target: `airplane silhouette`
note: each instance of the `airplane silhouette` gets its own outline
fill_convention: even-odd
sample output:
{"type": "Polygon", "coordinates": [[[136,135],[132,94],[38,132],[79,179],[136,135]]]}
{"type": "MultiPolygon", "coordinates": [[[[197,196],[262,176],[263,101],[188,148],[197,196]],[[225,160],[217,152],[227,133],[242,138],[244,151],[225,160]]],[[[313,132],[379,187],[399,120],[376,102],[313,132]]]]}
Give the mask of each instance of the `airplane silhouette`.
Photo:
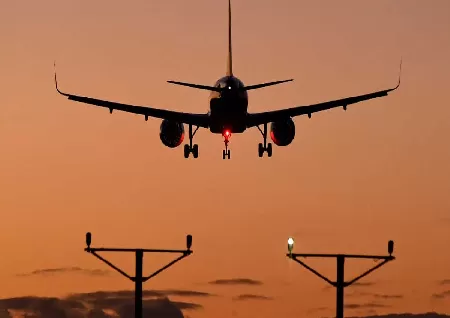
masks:
{"type": "Polygon", "coordinates": [[[396,90],[400,85],[400,73],[397,86],[393,88],[361,95],[315,104],[265,112],[253,113],[248,113],[248,91],[291,81],[294,79],[270,82],[247,86],[239,79],[233,75],[232,60],[231,21],[231,0],[228,0],[228,52],[226,76],[222,77],[212,86],[173,81],[167,81],[170,83],[210,91],[209,104],[210,110],[205,114],[186,113],[143,106],[137,106],[69,94],[59,91],[55,72],[55,84],[57,92],[71,100],[107,108],[112,112],[118,110],[136,114],[144,115],[146,121],[151,117],[163,119],[160,128],[160,138],[163,144],[171,149],[177,147],[184,141],[184,124],[188,125],[189,144],[184,144],[184,157],[188,158],[191,152],[194,158],[198,158],[198,145],[193,143],[193,138],[199,127],[209,129],[212,134],[223,134],[225,146],[223,152],[223,159],[230,158],[230,151],[228,147],[230,138],[233,133],[242,133],[248,128],[257,127],[263,138],[263,143],[258,144],[258,153],[261,158],[266,151],[269,158],[272,156],[272,144],[267,142],[267,126],[270,122],[270,137],[276,146],[287,146],[292,142],[295,136],[295,124],[291,118],[306,114],[311,119],[311,114],[337,107],[342,107],[345,111],[348,105],[375,98],[387,96],[389,92],[396,90]]]}

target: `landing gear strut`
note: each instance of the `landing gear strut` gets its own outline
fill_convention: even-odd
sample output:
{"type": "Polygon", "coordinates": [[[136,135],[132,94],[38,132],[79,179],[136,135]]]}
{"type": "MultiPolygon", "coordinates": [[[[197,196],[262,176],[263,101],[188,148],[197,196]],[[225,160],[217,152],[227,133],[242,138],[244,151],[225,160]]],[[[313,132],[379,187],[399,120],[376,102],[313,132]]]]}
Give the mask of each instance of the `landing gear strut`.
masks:
{"type": "Polygon", "coordinates": [[[230,131],[226,130],[223,134],[225,146],[225,149],[223,151],[223,159],[227,159],[226,158],[230,159],[230,150],[228,148],[229,139],[231,136],[231,135],[230,131]]]}
{"type": "Polygon", "coordinates": [[[263,157],[264,152],[266,151],[269,158],[270,157],[272,156],[272,145],[271,143],[267,143],[267,123],[265,123],[264,126],[264,130],[263,132],[259,126],[257,126],[258,129],[261,133],[263,137],[263,143],[259,143],[258,148],[258,153],[259,157],[263,157]]]}
{"type": "Polygon", "coordinates": [[[199,128],[199,126],[198,125],[193,133],[192,129],[192,125],[190,123],[189,125],[189,144],[185,144],[184,147],[184,157],[187,158],[189,157],[190,153],[192,153],[194,158],[198,158],[198,146],[199,145],[195,144],[193,146],[192,141],[195,134],[199,128]]]}

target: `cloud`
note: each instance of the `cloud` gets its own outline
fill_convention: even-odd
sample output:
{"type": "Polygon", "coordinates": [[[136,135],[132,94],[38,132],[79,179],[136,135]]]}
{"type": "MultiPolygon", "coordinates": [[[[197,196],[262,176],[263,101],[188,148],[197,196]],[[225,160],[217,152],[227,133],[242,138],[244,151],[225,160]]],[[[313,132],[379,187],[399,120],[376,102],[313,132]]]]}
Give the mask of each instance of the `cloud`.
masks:
{"type": "Polygon", "coordinates": [[[368,302],[370,303],[357,304],[353,303],[347,304],[344,305],[344,308],[349,309],[366,309],[383,308],[391,307],[388,305],[378,303],[368,302]]]}
{"type": "Polygon", "coordinates": [[[356,282],[351,285],[354,286],[367,287],[372,286],[376,284],[375,282],[356,282]]]}
{"type": "Polygon", "coordinates": [[[241,294],[237,296],[232,299],[236,301],[255,300],[273,300],[273,298],[262,295],[250,294],[241,294]]]}
{"type": "Polygon", "coordinates": [[[363,296],[373,297],[379,299],[401,299],[405,296],[398,294],[381,294],[366,292],[354,292],[350,294],[345,295],[347,296],[345,297],[361,297],[359,296],[365,297],[363,296]]]}
{"type": "Polygon", "coordinates": [[[434,293],[432,296],[432,298],[437,299],[441,299],[445,298],[450,297],[450,290],[446,290],[448,291],[444,291],[439,293],[434,293]]]}
{"type": "Polygon", "coordinates": [[[401,299],[405,296],[398,294],[373,294],[373,297],[383,299],[401,299]]]}
{"type": "Polygon", "coordinates": [[[440,285],[450,285],[450,279],[444,279],[440,281],[439,284],[440,285]]]}
{"type": "Polygon", "coordinates": [[[104,276],[109,275],[110,272],[106,270],[96,269],[88,269],[77,267],[63,267],[59,268],[53,268],[41,269],[35,270],[29,273],[18,274],[15,276],[23,277],[43,275],[63,274],[66,273],[78,273],[93,276],[104,276]]]}
{"type": "MultiPolygon", "coordinates": [[[[108,292],[104,291],[91,293],[73,294],[63,298],[49,297],[36,297],[32,296],[0,299],[0,317],[2,318],[11,316],[5,312],[16,312],[21,313],[27,317],[44,318],[106,318],[113,317],[120,318],[124,317],[128,318],[134,316],[134,291],[118,291],[108,292]]],[[[198,310],[204,308],[199,303],[172,301],[165,295],[189,296],[190,297],[194,296],[205,297],[210,294],[200,292],[190,291],[168,290],[170,291],[144,291],[143,300],[143,317],[180,318],[184,317],[182,310],[198,310]]]]}
{"type": "Polygon", "coordinates": [[[309,314],[316,313],[320,311],[324,311],[329,310],[331,309],[328,307],[317,307],[310,309],[306,312],[309,314]]]}
{"type": "MultiPolygon", "coordinates": [[[[369,282],[356,282],[350,285],[353,287],[370,287],[375,285],[377,283],[375,282],[367,281],[369,282]]],[[[332,288],[336,288],[330,285],[328,285],[324,287],[323,290],[330,290],[332,288]]]]}
{"type": "MultiPolygon", "coordinates": [[[[72,300],[86,302],[99,302],[112,300],[119,299],[134,298],[134,291],[130,290],[121,290],[119,291],[99,291],[87,293],[83,293],[71,294],[66,298],[72,300]]],[[[216,296],[210,293],[197,291],[187,290],[172,290],[143,290],[143,298],[156,297],[166,297],[170,296],[189,297],[205,297],[216,296]]]]}
{"type": "Polygon", "coordinates": [[[209,284],[216,285],[260,285],[264,284],[260,281],[255,280],[247,278],[234,278],[230,279],[220,279],[209,282],[209,284]]]}
{"type": "Polygon", "coordinates": [[[368,316],[362,317],[357,317],[355,316],[347,318],[450,318],[450,316],[449,315],[434,313],[435,312],[431,312],[429,313],[418,314],[406,313],[389,314],[383,315],[368,316]]]}

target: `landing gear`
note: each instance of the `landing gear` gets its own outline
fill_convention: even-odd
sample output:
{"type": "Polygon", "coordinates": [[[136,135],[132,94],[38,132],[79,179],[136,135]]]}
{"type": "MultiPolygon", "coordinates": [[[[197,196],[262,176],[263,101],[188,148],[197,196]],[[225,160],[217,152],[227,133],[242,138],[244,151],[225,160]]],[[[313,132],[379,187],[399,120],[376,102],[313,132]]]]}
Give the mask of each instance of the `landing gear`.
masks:
{"type": "Polygon", "coordinates": [[[263,132],[259,126],[257,126],[258,129],[261,133],[263,137],[263,143],[259,143],[258,148],[258,153],[259,157],[263,157],[264,152],[266,151],[269,158],[270,157],[272,156],[272,145],[271,143],[267,143],[267,123],[265,123],[264,126],[264,130],[263,132]]]}
{"type": "Polygon", "coordinates": [[[230,150],[228,148],[229,139],[231,136],[231,132],[229,130],[225,130],[223,134],[225,146],[225,149],[223,151],[223,159],[227,159],[226,158],[230,159],[230,150]]]}
{"type": "Polygon", "coordinates": [[[190,153],[192,153],[194,158],[198,158],[198,146],[199,145],[195,144],[193,146],[192,141],[195,134],[199,128],[199,126],[198,125],[193,133],[192,129],[192,125],[190,123],[189,125],[189,144],[185,144],[184,147],[184,156],[185,158],[189,158],[190,153]]]}

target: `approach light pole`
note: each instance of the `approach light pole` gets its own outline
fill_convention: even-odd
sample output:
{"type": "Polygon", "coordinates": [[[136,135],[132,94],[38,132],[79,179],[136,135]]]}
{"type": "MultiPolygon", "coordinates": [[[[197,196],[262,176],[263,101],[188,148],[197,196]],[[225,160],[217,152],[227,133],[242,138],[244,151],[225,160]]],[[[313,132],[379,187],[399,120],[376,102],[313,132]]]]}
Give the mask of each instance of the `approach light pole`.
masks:
{"type": "Polygon", "coordinates": [[[344,318],[344,288],[349,286],[390,261],[396,259],[392,255],[394,247],[394,243],[391,239],[388,243],[388,256],[370,255],[335,254],[300,254],[292,253],[294,245],[294,238],[288,238],[288,252],[287,256],[301,265],[336,288],[336,318],[344,318]],[[336,258],[337,262],[337,277],[335,283],[298,259],[300,257],[308,258],[306,257],[325,258],[336,258]],[[383,260],[382,262],[353,279],[347,282],[344,279],[344,266],[346,258],[372,259],[375,260],[383,260]]]}
{"type": "Polygon", "coordinates": [[[144,249],[122,248],[91,248],[92,236],[89,231],[86,235],[86,246],[85,251],[93,255],[121,274],[135,283],[135,318],[143,318],[142,303],[143,283],[150,279],[194,252],[191,250],[192,242],[192,236],[187,234],[186,241],[186,250],[176,250],[154,249],[144,249]],[[143,256],[145,252],[150,253],[168,253],[183,254],[149,276],[143,276],[143,256]],[[97,252],[135,252],[135,277],[129,275],[119,268],[104,258],[97,254],[97,252]]]}

